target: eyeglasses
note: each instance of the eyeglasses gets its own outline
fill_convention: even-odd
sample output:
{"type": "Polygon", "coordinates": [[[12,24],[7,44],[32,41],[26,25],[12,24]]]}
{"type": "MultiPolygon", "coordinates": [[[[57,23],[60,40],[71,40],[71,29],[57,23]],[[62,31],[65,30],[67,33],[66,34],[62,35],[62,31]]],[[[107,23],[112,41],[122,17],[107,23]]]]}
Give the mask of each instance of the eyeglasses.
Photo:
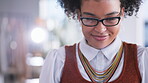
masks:
{"type": "Polygon", "coordinates": [[[115,26],[118,25],[119,21],[120,21],[121,17],[113,17],[105,18],[100,20],[96,18],[84,17],[82,17],[80,18],[83,24],[84,25],[89,27],[93,27],[98,25],[99,22],[101,22],[104,26],[109,27],[115,26]]]}

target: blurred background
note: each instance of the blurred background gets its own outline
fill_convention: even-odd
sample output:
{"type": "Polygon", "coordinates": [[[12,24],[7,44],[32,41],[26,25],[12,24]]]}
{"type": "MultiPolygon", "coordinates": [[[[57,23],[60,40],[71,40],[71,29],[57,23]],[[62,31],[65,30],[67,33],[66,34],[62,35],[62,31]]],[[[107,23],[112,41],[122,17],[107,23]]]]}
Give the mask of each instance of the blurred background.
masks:
{"type": "MultiPolygon", "coordinates": [[[[77,21],[67,18],[63,11],[60,7],[56,0],[4,0],[0,0],[0,83],[39,83],[39,75],[42,67],[44,63],[44,60],[48,52],[52,49],[56,49],[64,45],[71,45],[78,42],[83,38],[79,24],[77,21]]],[[[148,11],[146,11],[148,8],[148,0],[144,0],[137,17],[134,16],[125,18],[123,23],[122,24],[121,30],[119,35],[123,41],[132,42],[130,43],[135,43],[142,46],[148,46],[148,11]]]]}

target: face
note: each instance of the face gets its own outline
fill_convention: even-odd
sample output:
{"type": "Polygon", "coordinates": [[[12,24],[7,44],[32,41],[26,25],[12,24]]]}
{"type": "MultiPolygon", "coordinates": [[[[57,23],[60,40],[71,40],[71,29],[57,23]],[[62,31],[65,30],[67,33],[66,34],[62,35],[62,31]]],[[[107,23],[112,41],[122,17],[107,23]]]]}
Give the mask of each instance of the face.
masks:
{"type": "Polygon", "coordinates": [[[98,22],[98,25],[94,26],[87,26],[82,23],[82,31],[86,40],[89,45],[97,49],[100,49],[105,47],[112,43],[116,37],[120,29],[120,27],[121,21],[124,15],[123,16],[124,12],[123,11],[124,9],[120,7],[120,1],[118,0],[82,0],[81,10],[80,12],[80,16],[78,17],[85,18],[92,18],[99,19],[99,20],[108,18],[117,17],[121,17],[121,19],[117,25],[113,26],[105,26],[101,23],[103,22],[98,22]]]}

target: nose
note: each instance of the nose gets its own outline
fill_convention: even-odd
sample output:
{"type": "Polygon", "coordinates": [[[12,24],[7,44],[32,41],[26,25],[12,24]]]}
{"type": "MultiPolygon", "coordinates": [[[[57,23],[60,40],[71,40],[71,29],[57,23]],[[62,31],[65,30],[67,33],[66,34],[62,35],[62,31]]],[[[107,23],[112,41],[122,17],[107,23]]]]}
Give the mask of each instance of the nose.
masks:
{"type": "Polygon", "coordinates": [[[98,25],[94,27],[94,30],[99,33],[102,33],[106,31],[107,30],[106,26],[104,26],[101,22],[99,23],[98,24],[98,25]]]}

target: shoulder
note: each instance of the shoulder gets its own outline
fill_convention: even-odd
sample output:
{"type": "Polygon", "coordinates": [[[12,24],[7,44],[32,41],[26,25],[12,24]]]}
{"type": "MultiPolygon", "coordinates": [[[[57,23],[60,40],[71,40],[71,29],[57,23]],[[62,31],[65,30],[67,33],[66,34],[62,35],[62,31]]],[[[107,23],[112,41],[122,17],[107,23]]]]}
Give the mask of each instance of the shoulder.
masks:
{"type": "Polygon", "coordinates": [[[146,80],[148,73],[147,69],[148,71],[148,65],[147,67],[148,61],[148,47],[137,46],[137,50],[138,64],[139,68],[143,82],[143,83],[147,83],[148,83],[148,79],[147,82],[146,82],[145,78],[146,80]]]}
{"type": "Polygon", "coordinates": [[[124,42],[124,44],[132,46],[136,46],[137,50],[137,54],[140,55],[144,55],[148,54],[148,47],[141,46],[136,44],[124,42]]]}
{"type": "Polygon", "coordinates": [[[44,61],[49,61],[58,60],[63,61],[65,58],[65,46],[63,46],[57,49],[51,49],[48,53],[46,57],[46,60],[44,61]]]}
{"type": "Polygon", "coordinates": [[[148,47],[137,46],[137,54],[139,65],[139,66],[144,67],[146,66],[143,66],[148,64],[148,47]]]}
{"type": "MultiPolygon", "coordinates": [[[[54,82],[58,80],[52,79],[55,78],[61,79],[60,78],[60,73],[62,70],[61,69],[63,68],[64,62],[65,58],[64,60],[65,56],[65,47],[63,47],[65,46],[61,47],[58,49],[53,49],[49,51],[44,62],[44,64],[42,68],[42,70],[40,76],[40,83],[46,83],[44,82],[49,83],[56,83],[54,82]]],[[[56,82],[57,83],[59,82],[56,82]]]]}
{"type": "MultiPolygon", "coordinates": [[[[135,47],[136,45],[137,51],[137,55],[138,59],[144,58],[142,59],[147,58],[148,58],[148,47],[141,46],[136,44],[124,42],[124,45],[133,46],[135,47]]],[[[131,48],[130,47],[130,49],[131,49],[131,48]]]]}
{"type": "Polygon", "coordinates": [[[57,49],[53,49],[49,51],[46,57],[45,61],[53,61],[60,62],[64,63],[65,62],[66,54],[65,50],[66,52],[65,47],[69,47],[74,45],[66,45],[64,46],[63,46],[57,49]]]}
{"type": "Polygon", "coordinates": [[[140,56],[144,55],[142,56],[148,56],[148,47],[145,47],[137,45],[137,54],[140,56]]]}

